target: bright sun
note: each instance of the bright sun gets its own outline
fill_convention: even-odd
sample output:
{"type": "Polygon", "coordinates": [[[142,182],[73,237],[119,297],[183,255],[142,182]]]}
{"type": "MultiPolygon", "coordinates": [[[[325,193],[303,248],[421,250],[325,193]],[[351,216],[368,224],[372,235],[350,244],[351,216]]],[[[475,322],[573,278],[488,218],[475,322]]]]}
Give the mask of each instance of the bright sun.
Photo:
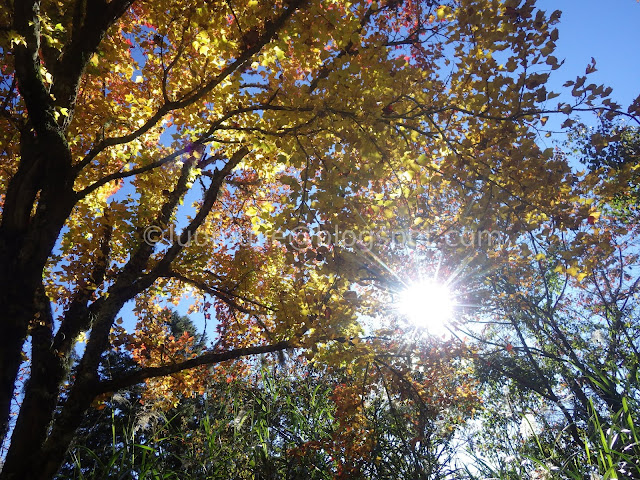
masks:
{"type": "Polygon", "coordinates": [[[451,291],[447,286],[432,279],[427,279],[414,283],[410,284],[400,293],[397,307],[399,312],[415,325],[424,328],[433,334],[444,334],[447,330],[446,325],[451,319],[453,315],[455,303],[451,291]]]}

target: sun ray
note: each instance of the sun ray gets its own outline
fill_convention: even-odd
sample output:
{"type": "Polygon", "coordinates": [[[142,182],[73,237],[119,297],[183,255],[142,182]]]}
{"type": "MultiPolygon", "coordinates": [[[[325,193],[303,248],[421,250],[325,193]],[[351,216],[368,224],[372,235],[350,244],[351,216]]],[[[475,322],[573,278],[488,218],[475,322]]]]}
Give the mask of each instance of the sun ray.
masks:
{"type": "Polygon", "coordinates": [[[440,282],[435,278],[429,278],[407,285],[405,289],[398,294],[397,311],[404,316],[417,327],[423,328],[432,334],[439,335],[447,333],[448,323],[452,320],[456,304],[454,296],[446,283],[440,282]]]}

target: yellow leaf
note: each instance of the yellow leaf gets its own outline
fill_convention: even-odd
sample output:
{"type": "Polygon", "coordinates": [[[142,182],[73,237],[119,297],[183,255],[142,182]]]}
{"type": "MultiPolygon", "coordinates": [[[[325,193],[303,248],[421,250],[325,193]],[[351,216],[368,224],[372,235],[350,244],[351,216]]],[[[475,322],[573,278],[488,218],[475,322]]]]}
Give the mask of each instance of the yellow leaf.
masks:
{"type": "Polygon", "coordinates": [[[257,215],[258,212],[256,208],[252,206],[250,207],[248,207],[245,212],[247,216],[253,217],[257,215]]]}
{"type": "Polygon", "coordinates": [[[571,276],[576,277],[577,277],[580,272],[576,266],[572,266],[572,267],[566,269],[566,273],[571,276]]]}
{"type": "Polygon", "coordinates": [[[277,46],[275,46],[274,49],[275,54],[277,59],[281,61],[285,58],[285,54],[284,51],[277,46]]]}

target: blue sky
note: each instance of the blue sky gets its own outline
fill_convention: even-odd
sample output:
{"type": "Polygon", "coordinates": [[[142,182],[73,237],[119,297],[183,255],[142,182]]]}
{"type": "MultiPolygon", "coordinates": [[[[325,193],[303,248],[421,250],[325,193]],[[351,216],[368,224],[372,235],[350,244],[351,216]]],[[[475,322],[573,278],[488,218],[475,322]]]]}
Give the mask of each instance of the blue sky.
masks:
{"type": "Polygon", "coordinates": [[[598,71],[589,76],[589,83],[604,84],[613,88],[612,99],[626,108],[640,92],[640,42],[638,36],[638,27],[640,23],[640,2],[633,0],[617,0],[606,2],[599,0],[554,0],[540,0],[537,5],[549,13],[557,9],[563,12],[560,23],[557,27],[559,31],[559,38],[555,55],[560,60],[565,59],[565,64],[551,76],[556,89],[565,81],[583,74],[592,56],[596,59],[598,71]]]}

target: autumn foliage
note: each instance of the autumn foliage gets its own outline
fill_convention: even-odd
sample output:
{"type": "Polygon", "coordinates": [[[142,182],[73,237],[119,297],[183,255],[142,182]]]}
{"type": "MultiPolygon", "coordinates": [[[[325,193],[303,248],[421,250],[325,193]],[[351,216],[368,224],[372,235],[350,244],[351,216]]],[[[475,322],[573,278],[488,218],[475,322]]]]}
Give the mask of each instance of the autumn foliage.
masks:
{"type": "MultiPolygon", "coordinates": [[[[634,120],[635,108],[624,111],[606,97],[610,90],[586,81],[595,66],[567,84],[564,97],[547,89],[548,78],[562,63],[553,54],[560,13],[538,11],[534,2],[467,0],[438,4],[428,1],[252,1],[22,0],[0,12],[0,125],[1,150],[0,297],[3,331],[0,337],[0,432],[8,441],[1,479],[49,479],[57,472],[84,414],[118,391],[147,382],[143,400],[163,409],[202,392],[208,379],[235,381],[254,370],[259,355],[275,354],[264,361],[295,362],[346,372],[367,388],[340,386],[333,391],[341,424],[327,449],[364,461],[371,450],[360,410],[369,389],[384,387],[389,398],[421,406],[436,418],[458,408],[461,419],[476,401],[469,372],[473,351],[459,341],[426,347],[418,332],[392,309],[394,296],[408,280],[440,270],[455,278],[468,271],[461,304],[519,308],[518,299],[486,279],[487,272],[500,272],[500,279],[540,288],[537,266],[555,260],[546,267],[576,286],[591,274],[599,260],[615,251],[615,238],[626,227],[603,220],[596,196],[613,199],[615,187],[598,172],[576,173],[562,151],[540,147],[549,115],[561,116],[569,129],[578,111],[634,120]],[[192,334],[172,335],[166,325],[167,306],[180,304],[209,327],[211,344],[203,348],[192,334]],[[136,367],[111,375],[105,362],[110,351],[129,355],[136,367]],[[491,242],[466,242],[484,231],[496,234],[491,242]],[[24,368],[29,375],[23,390],[16,388],[24,368]],[[408,235],[405,243],[393,242],[397,231],[408,235]]],[[[341,466],[343,479],[358,469],[357,461],[341,466]]],[[[480,311],[462,308],[460,315],[476,315],[480,311]]]]}

